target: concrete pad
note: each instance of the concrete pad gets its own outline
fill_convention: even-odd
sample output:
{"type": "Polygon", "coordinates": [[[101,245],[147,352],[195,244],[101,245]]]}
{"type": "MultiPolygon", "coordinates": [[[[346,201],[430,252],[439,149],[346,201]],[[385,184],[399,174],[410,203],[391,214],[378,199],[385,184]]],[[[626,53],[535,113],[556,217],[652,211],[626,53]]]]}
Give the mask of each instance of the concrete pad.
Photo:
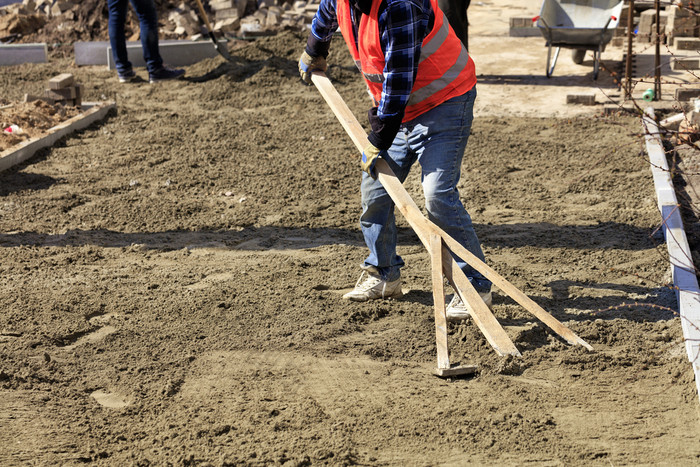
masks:
{"type": "Polygon", "coordinates": [[[21,163],[30,158],[39,150],[50,146],[63,137],[73,132],[86,127],[99,120],[104,119],[111,110],[116,108],[115,102],[102,102],[100,103],[86,103],[82,106],[84,111],[80,114],[48,130],[48,134],[41,137],[33,138],[5,151],[0,154],[0,172],[21,163]]]}
{"type": "MultiPolygon", "coordinates": [[[[167,65],[174,66],[185,66],[193,64],[207,58],[212,58],[218,56],[215,46],[211,41],[182,41],[176,40],[170,41],[166,40],[159,43],[160,54],[163,60],[167,65]]],[[[127,52],[129,59],[134,67],[145,67],[146,65],[143,55],[143,50],[140,42],[127,42],[127,52]]],[[[115,65],[111,47],[109,43],[105,53],[107,60],[108,69],[115,69],[115,65]]],[[[227,41],[222,40],[218,41],[221,46],[226,47],[227,41]]]]}
{"type": "Polygon", "coordinates": [[[43,43],[36,43],[34,44],[16,44],[0,45],[0,66],[12,65],[16,65],[24,63],[44,63],[48,62],[47,53],[48,55],[47,44],[43,43]]]}

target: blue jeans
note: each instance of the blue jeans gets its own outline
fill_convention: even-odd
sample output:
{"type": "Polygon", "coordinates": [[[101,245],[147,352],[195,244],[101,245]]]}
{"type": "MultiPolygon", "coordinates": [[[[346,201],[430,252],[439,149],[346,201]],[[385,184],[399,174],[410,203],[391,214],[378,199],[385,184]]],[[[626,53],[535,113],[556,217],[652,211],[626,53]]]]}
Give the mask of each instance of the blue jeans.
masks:
{"type": "Polygon", "coordinates": [[[117,71],[120,74],[132,69],[132,65],[128,59],[126,43],[125,27],[128,3],[130,1],[133,6],[140,23],[140,33],[144,59],[149,73],[162,67],[163,62],[159,53],[158,36],[158,22],[156,6],[154,0],[107,0],[109,16],[108,25],[111,48],[117,71]]]}
{"type": "MultiPolygon", "coordinates": [[[[457,188],[461,172],[461,164],[470,133],[473,116],[473,108],[476,92],[475,87],[463,95],[451,99],[408,122],[404,123],[388,151],[389,158],[387,162],[401,182],[405,180],[414,162],[418,161],[422,169],[421,180],[429,219],[476,256],[483,261],[484,256],[470,217],[460,200],[457,188]]],[[[363,214],[361,218],[362,233],[370,252],[364,263],[364,268],[378,271],[382,278],[389,281],[398,279],[404,262],[396,252],[397,234],[393,202],[379,181],[373,179],[363,172],[361,188],[363,214]]],[[[491,283],[464,261],[454,255],[459,266],[479,292],[490,291],[491,283]]]]}

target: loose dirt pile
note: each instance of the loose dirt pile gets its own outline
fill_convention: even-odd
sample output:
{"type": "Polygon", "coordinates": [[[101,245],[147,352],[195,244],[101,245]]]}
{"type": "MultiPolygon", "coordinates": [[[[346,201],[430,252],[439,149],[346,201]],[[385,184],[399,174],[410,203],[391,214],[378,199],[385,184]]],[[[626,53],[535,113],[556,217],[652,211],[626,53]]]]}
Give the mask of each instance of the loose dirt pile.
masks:
{"type": "MultiPolygon", "coordinates": [[[[0,174],[0,274],[4,279],[0,297],[0,454],[9,464],[263,465],[356,464],[401,465],[462,464],[696,464],[700,456],[698,397],[684,347],[665,248],[653,233],[660,221],[637,119],[623,116],[555,118],[486,116],[478,113],[462,168],[461,196],[474,220],[489,264],[596,348],[591,352],[567,345],[505,295],[496,291],[494,312],[524,356],[518,359],[499,359],[471,320],[448,328],[453,360],[480,365],[476,378],[442,381],[429,374],[436,361],[429,259],[413,232],[400,220],[400,252],[405,259],[403,299],[362,304],[343,301],[340,295],[355,283],[366,250],[358,227],[360,173],[353,145],[315,90],[299,83],[296,62],[306,37],[288,33],[250,43],[236,51],[237,64],[211,59],[187,68],[187,81],[122,85],[104,68],[72,68],[68,61],[0,68],[0,84],[12,101],[42,88],[49,77],[71,71],[84,86],[85,100],[116,99],[119,114],[46,150],[25,165],[0,174]]],[[[331,51],[329,75],[362,123],[369,101],[352,62],[339,41],[331,51]]],[[[407,182],[407,189],[421,205],[419,176],[414,172],[407,182]]]]}

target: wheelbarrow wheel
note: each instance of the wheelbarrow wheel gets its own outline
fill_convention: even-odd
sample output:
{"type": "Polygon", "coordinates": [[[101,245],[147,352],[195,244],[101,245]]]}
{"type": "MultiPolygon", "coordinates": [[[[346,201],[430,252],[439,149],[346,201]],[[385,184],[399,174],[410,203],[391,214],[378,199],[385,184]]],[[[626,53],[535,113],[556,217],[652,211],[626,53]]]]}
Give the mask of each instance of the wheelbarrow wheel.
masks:
{"type": "Polygon", "coordinates": [[[547,60],[546,75],[548,79],[552,76],[561,48],[562,47],[557,47],[554,54],[554,56],[552,59],[551,54],[552,47],[550,43],[548,49],[547,60]],[[551,60],[551,67],[550,64],[550,58],[551,60]]]}
{"type": "Polygon", "coordinates": [[[573,49],[572,54],[572,60],[574,63],[579,65],[582,64],[586,54],[587,50],[585,49],[573,49]]]}

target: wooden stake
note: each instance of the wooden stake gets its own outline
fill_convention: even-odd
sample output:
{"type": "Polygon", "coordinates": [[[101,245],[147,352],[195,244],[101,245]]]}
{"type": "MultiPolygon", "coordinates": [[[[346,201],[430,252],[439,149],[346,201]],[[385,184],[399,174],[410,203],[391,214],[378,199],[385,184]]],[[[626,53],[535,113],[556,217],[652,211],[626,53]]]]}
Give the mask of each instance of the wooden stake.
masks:
{"type": "Polygon", "coordinates": [[[437,354],[437,369],[448,369],[450,365],[448,352],[447,333],[447,325],[443,276],[442,252],[443,248],[443,243],[441,238],[436,235],[430,235],[429,251],[431,259],[435,323],[437,354]]]}

